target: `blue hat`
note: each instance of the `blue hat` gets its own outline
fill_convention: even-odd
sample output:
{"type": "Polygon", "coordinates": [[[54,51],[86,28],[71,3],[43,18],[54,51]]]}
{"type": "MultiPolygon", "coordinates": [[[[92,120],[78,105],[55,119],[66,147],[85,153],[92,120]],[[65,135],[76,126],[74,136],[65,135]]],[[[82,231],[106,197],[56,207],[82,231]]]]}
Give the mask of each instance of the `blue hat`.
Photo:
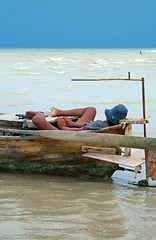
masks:
{"type": "Polygon", "coordinates": [[[119,104],[115,106],[111,109],[107,109],[105,110],[105,114],[108,120],[113,123],[115,124],[119,124],[119,121],[125,118],[126,118],[128,111],[128,110],[123,104],[119,104]]]}

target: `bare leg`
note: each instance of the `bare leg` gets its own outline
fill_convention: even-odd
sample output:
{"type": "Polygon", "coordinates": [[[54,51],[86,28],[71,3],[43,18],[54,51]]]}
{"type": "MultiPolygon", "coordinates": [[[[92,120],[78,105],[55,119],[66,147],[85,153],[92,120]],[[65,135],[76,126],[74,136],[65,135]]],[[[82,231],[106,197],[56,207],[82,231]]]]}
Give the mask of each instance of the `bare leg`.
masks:
{"type": "Polygon", "coordinates": [[[38,129],[43,130],[59,130],[57,129],[59,128],[65,130],[72,131],[79,131],[83,130],[83,125],[89,121],[93,120],[96,114],[96,109],[91,107],[87,107],[87,108],[71,110],[72,112],[73,110],[75,114],[73,115],[76,115],[77,111],[78,110],[79,115],[81,112],[82,114],[82,116],[75,122],[71,121],[68,117],[57,118],[56,120],[58,128],[51,125],[45,118],[46,117],[45,114],[44,114],[37,112],[31,111],[27,111],[26,114],[27,118],[32,119],[33,122],[38,129]],[[72,126],[75,128],[70,128],[67,126],[72,126]]]}
{"type": "Polygon", "coordinates": [[[25,113],[27,118],[32,119],[33,122],[38,129],[43,130],[58,130],[57,128],[52,125],[48,122],[47,122],[45,118],[46,116],[47,115],[38,112],[32,111],[28,111],[25,113]]]}
{"type": "Polygon", "coordinates": [[[51,113],[52,117],[61,116],[77,116],[81,117],[85,112],[87,109],[93,109],[91,108],[96,109],[93,107],[77,108],[75,109],[67,110],[63,110],[56,108],[52,106],[51,109],[51,113]]]}
{"type": "Polygon", "coordinates": [[[32,119],[33,117],[37,115],[41,115],[45,117],[47,116],[45,114],[33,111],[26,111],[26,113],[25,114],[28,119],[32,119]]]}
{"type": "Polygon", "coordinates": [[[36,127],[41,130],[59,130],[57,129],[59,128],[63,130],[74,131],[80,131],[84,129],[82,128],[68,128],[66,125],[66,123],[63,118],[58,118],[56,119],[57,125],[59,127],[57,128],[55,127],[48,122],[46,120],[43,115],[37,115],[35,116],[34,116],[32,120],[36,127]]]}
{"type": "Polygon", "coordinates": [[[68,110],[61,110],[53,107],[51,108],[52,114],[53,117],[58,116],[78,116],[80,117],[75,123],[73,122],[75,124],[69,123],[70,122],[66,119],[68,121],[67,125],[70,126],[81,127],[86,123],[88,123],[92,120],[93,121],[95,117],[96,113],[96,109],[93,107],[80,108],[76,109],[68,110]]]}
{"type": "Polygon", "coordinates": [[[58,129],[49,123],[45,118],[43,114],[41,115],[42,114],[38,114],[36,115],[32,118],[32,120],[33,122],[38,129],[43,130],[58,130],[58,129]]]}
{"type": "Polygon", "coordinates": [[[56,121],[58,128],[59,128],[63,130],[74,131],[80,131],[84,129],[82,128],[70,128],[66,126],[66,120],[65,122],[64,118],[60,117],[56,119],[56,121]]]}
{"type": "Polygon", "coordinates": [[[75,121],[77,122],[72,121],[69,117],[63,117],[64,121],[66,122],[66,126],[69,127],[76,127],[80,128],[84,126],[83,125],[86,123],[75,121]]]}

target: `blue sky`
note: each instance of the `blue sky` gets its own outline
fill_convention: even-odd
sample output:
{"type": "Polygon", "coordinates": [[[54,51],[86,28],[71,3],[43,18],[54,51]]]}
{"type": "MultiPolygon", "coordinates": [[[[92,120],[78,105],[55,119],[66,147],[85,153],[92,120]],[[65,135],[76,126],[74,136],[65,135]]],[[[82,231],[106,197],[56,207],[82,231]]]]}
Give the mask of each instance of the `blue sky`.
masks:
{"type": "Polygon", "coordinates": [[[5,47],[18,48],[156,48],[156,0],[0,0],[0,48],[5,47]]]}

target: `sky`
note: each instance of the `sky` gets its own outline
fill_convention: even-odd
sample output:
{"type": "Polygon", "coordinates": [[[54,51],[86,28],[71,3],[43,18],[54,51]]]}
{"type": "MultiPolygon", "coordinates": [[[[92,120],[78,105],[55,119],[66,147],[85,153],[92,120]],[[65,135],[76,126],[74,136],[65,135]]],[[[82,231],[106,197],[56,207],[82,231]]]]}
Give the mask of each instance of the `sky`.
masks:
{"type": "Polygon", "coordinates": [[[0,0],[0,48],[156,48],[156,0],[0,0]]]}

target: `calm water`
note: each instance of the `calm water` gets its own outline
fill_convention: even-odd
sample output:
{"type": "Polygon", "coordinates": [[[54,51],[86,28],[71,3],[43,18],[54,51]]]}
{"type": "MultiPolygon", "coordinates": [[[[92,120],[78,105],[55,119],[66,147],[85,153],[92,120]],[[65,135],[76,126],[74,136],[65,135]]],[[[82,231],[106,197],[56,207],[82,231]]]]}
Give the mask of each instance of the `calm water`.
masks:
{"type": "MultiPolygon", "coordinates": [[[[95,181],[80,179],[56,177],[52,176],[28,175],[0,174],[0,239],[73,239],[97,240],[106,239],[155,239],[156,203],[156,188],[137,187],[129,183],[141,179],[145,178],[144,171],[134,179],[135,174],[127,172],[116,172],[110,180],[100,181],[95,181]]],[[[147,136],[156,137],[156,128],[154,120],[156,116],[155,78],[156,74],[156,49],[142,49],[143,54],[139,54],[140,49],[92,49],[79,50],[39,49],[35,50],[31,49],[0,49],[0,112],[13,113],[23,112],[27,110],[42,110],[49,111],[52,105],[64,109],[88,106],[95,106],[97,109],[97,119],[104,119],[104,109],[111,107],[115,104],[124,103],[129,109],[128,117],[142,117],[141,92],[141,82],[127,82],[121,81],[109,82],[72,82],[70,78],[95,78],[118,77],[127,77],[127,73],[131,71],[131,77],[136,78],[145,78],[146,88],[146,115],[149,119],[150,123],[147,127],[147,136]]],[[[143,130],[141,126],[134,126],[133,131],[135,135],[143,135],[143,130]]]]}

